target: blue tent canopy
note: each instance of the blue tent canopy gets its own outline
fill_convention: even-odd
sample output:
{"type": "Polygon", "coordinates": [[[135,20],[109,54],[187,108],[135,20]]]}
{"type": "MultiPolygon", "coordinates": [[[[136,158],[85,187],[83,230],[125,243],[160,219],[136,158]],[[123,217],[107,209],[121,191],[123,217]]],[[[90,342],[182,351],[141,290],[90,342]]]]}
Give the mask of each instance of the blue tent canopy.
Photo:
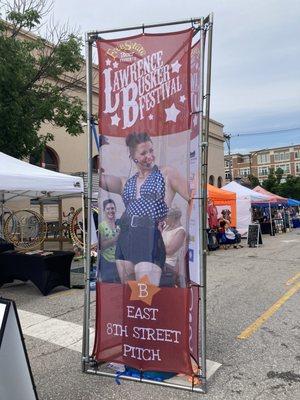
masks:
{"type": "Polygon", "coordinates": [[[300,201],[289,198],[287,204],[289,206],[300,206],[300,201]]]}

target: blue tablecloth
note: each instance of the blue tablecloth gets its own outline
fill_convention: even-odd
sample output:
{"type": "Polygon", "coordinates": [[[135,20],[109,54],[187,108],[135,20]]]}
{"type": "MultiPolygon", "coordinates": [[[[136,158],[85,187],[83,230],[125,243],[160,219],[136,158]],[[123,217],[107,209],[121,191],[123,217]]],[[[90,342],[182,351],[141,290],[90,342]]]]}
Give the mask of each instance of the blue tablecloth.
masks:
{"type": "Polygon", "coordinates": [[[297,228],[300,227],[300,218],[293,218],[292,220],[293,228],[297,228]]]}

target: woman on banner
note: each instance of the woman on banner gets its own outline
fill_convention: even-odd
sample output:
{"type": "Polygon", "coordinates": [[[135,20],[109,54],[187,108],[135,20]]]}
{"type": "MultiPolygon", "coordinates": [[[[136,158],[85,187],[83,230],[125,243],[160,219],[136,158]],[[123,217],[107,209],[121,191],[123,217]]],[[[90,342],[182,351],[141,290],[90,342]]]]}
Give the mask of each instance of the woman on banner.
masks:
{"type": "Polygon", "coordinates": [[[189,197],[188,182],[173,167],[158,167],[155,163],[155,158],[152,140],[147,133],[131,133],[126,138],[126,144],[129,150],[129,156],[136,165],[137,172],[130,178],[101,174],[100,185],[102,189],[121,195],[126,209],[120,220],[120,231],[116,248],[116,263],[120,278],[122,283],[134,279],[138,280],[147,274],[150,282],[158,286],[166,256],[165,246],[161,234],[161,227],[169,208],[176,193],[188,201],[189,197]]]}
{"type": "MultiPolygon", "coordinates": [[[[182,252],[186,237],[186,233],[181,221],[182,212],[178,207],[174,207],[169,209],[162,234],[166,250],[166,258],[164,270],[166,274],[170,274],[174,279],[174,284],[177,283],[181,287],[185,287],[185,277],[183,271],[180,271],[181,252],[182,252]]],[[[184,262],[184,256],[182,261],[184,262]]]]}
{"type": "Polygon", "coordinates": [[[99,269],[101,280],[104,282],[108,282],[112,283],[120,281],[115,261],[115,256],[116,244],[118,237],[119,232],[119,228],[116,224],[116,207],[115,202],[111,199],[106,199],[103,203],[103,212],[104,216],[103,221],[99,224],[100,244],[101,249],[100,253],[99,262],[99,269]]]}

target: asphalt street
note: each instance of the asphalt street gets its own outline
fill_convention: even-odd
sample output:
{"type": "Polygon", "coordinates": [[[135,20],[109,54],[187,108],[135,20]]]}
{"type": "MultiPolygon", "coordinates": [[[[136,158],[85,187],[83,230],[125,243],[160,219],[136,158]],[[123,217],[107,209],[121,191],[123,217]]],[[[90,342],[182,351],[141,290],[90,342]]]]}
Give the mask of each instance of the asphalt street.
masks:
{"type": "MultiPolygon", "coordinates": [[[[113,379],[83,374],[81,370],[80,336],[83,311],[83,290],[77,289],[66,290],[58,288],[45,298],[31,283],[18,283],[0,288],[0,295],[16,301],[20,316],[34,378],[40,400],[126,399],[130,400],[165,399],[195,399],[201,396],[212,400],[223,399],[266,399],[295,400],[300,398],[300,313],[299,309],[300,261],[300,229],[274,237],[263,236],[263,246],[249,249],[246,245],[241,249],[218,250],[209,254],[207,272],[207,358],[223,364],[208,382],[208,394],[193,393],[172,389],[125,381],[118,385],[113,379]],[[41,318],[46,323],[57,325],[56,335],[42,335],[40,322],[41,318]],[[243,339],[237,338],[248,328],[247,337],[243,339]],[[252,324],[263,315],[262,319],[254,326],[252,324]]],[[[91,327],[94,323],[95,293],[91,295],[91,327]]]]}

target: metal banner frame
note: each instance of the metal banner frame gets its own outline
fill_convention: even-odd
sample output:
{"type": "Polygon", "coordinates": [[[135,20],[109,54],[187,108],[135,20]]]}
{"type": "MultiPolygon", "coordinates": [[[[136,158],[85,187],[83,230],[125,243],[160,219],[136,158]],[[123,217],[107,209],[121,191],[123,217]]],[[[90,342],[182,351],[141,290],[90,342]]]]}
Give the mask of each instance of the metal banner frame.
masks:
{"type": "MultiPolygon", "coordinates": [[[[207,393],[206,348],[206,268],[207,244],[206,231],[207,187],[207,173],[209,130],[210,102],[211,74],[212,46],[213,14],[209,14],[206,18],[196,18],[171,22],[142,25],[117,29],[87,32],[85,37],[86,51],[86,73],[87,95],[87,120],[88,142],[87,150],[88,168],[88,189],[85,203],[87,222],[91,219],[92,207],[92,152],[93,134],[92,123],[94,119],[92,112],[92,48],[96,40],[101,38],[100,35],[105,34],[135,30],[141,30],[143,33],[145,29],[152,28],[186,24],[192,24],[197,34],[200,30],[200,41],[202,60],[200,82],[202,83],[200,97],[200,109],[193,113],[199,115],[198,155],[198,168],[200,180],[199,192],[193,199],[198,200],[200,217],[199,226],[199,257],[200,307],[199,311],[200,315],[199,322],[200,329],[198,333],[201,345],[201,385],[188,387],[183,385],[157,381],[129,376],[122,376],[121,379],[146,383],[202,393],[207,393]],[[205,30],[207,35],[202,34],[205,30]]],[[[90,280],[89,273],[91,258],[91,224],[87,224],[87,235],[85,235],[85,256],[84,275],[85,283],[82,352],[82,371],[89,374],[95,374],[115,378],[115,374],[99,371],[95,361],[89,356],[90,338],[90,280]]],[[[100,161],[99,159],[99,168],[101,168],[100,161]]]]}

